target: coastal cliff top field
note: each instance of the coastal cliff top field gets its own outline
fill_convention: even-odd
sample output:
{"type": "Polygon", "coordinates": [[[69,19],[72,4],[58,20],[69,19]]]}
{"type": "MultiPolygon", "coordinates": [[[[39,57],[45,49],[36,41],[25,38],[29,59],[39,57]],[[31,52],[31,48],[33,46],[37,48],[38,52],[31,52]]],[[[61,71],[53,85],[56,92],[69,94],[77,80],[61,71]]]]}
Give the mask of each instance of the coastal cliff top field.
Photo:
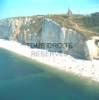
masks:
{"type": "MultiPolygon", "coordinates": [[[[38,29],[36,28],[39,28],[40,24],[41,23],[43,19],[48,18],[54,21],[60,25],[61,27],[68,28],[72,29],[82,34],[87,38],[90,38],[92,36],[99,36],[99,12],[93,13],[88,15],[72,14],[72,11],[70,16],[68,13],[70,13],[68,10],[67,14],[56,14],[56,15],[54,14],[50,15],[52,14],[48,15],[39,15],[31,16],[15,17],[3,19],[0,20],[0,33],[2,33],[2,29],[3,27],[6,31],[7,27],[5,25],[10,23],[16,20],[18,20],[22,22],[23,20],[23,23],[25,19],[27,19],[27,21],[30,20],[30,23],[27,23],[27,27],[26,25],[25,28],[28,28],[29,27],[31,32],[38,29]]],[[[23,25],[23,27],[19,28],[22,29],[24,26],[24,24],[23,25]]],[[[18,24],[20,24],[19,22],[18,24]]]]}

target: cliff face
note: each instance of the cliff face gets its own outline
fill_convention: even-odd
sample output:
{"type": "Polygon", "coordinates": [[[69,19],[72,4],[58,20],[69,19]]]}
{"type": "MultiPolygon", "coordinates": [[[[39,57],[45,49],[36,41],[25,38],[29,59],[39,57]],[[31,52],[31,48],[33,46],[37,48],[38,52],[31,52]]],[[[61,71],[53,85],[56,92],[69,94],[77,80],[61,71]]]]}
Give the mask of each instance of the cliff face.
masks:
{"type": "Polygon", "coordinates": [[[0,21],[0,38],[10,39],[9,38],[11,32],[11,28],[10,25],[7,20],[4,20],[0,21]]]}
{"type": "Polygon", "coordinates": [[[37,48],[46,49],[53,52],[61,52],[72,55],[73,56],[79,58],[88,58],[89,54],[88,48],[86,44],[86,37],[82,36],[84,35],[78,32],[73,29],[67,28],[62,26],[56,22],[50,19],[42,17],[43,16],[37,16],[35,17],[28,17],[18,18],[14,18],[3,20],[0,23],[0,38],[2,38],[6,39],[13,40],[20,42],[20,43],[28,45],[32,47],[33,48],[37,48]]]}

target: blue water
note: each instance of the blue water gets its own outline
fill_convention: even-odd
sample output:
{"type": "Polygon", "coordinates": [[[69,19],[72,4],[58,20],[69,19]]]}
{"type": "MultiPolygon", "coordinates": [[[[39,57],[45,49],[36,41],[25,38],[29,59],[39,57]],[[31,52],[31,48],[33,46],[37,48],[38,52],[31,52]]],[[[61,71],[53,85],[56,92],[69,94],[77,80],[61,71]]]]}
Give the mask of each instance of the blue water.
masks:
{"type": "Polygon", "coordinates": [[[28,59],[24,57],[19,56],[13,53],[7,51],[3,49],[0,49],[0,100],[99,100],[99,83],[94,82],[87,79],[76,76],[69,73],[65,73],[61,71],[54,69],[51,68],[43,64],[38,63],[28,59]]]}

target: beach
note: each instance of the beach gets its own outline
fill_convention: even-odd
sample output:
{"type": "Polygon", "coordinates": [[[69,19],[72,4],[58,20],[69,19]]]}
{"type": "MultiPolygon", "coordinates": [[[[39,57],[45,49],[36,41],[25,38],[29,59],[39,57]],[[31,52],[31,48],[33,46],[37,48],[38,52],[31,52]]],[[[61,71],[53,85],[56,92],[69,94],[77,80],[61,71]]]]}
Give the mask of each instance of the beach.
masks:
{"type": "Polygon", "coordinates": [[[15,41],[10,41],[2,39],[0,39],[0,48],[3,48],[15,53],[29,58],[37,61],[41,63],[49,65],[51,67],[56,68],[60,70],[62,70],[66,72],[71,72],[80,76],[82,76],[98,82],[99,82],[99,60],[85,60],[73,58],[72,56],[60,53],[48,52],[50,51],[38,49],[34,48],[33,49],[28,46],[24,45],[22,45],[22,44],[15,41]]]}

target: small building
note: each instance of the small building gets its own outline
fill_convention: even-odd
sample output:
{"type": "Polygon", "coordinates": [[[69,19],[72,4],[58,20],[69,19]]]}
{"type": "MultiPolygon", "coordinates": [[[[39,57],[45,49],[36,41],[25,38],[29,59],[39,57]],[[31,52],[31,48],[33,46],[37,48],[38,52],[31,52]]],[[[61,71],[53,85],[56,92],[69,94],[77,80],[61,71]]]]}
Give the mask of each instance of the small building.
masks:
{"type": "Polygon", "coordinates": [[[67,15],[66,13],[67,17],[71,17],[72,16],[72,12],[68,7],[67,15]]]}

